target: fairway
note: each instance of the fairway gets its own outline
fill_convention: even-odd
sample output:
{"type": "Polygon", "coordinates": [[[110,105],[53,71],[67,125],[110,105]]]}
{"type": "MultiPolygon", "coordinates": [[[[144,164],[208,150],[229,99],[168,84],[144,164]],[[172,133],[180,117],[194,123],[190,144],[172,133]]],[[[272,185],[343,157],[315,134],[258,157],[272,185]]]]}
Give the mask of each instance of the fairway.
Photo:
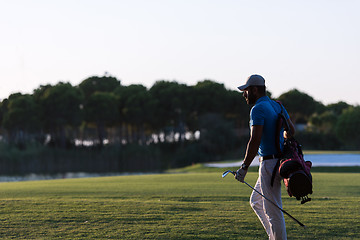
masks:
{"type": "MultiPolygon", "coordinates": [[[[248,203],[251,189],[229,177],[222,179],[220,170],[218,173],[188,173],[126,176],[55,180],[28,182],[0,183],[1,192],[0,201],[0,239],[6,239],[156,239],[267,239],[265,232],[248,203]]],[[[286,216],[288,239],[360,239],[360,174],[344,173],[313,173],[314,192],[312,201],[303,205],[288,196],[283,187],[283,208],[293,216],[306,225],[306,230],[286,216]]],[[[257,177],[257,173],[249,172],[246,180],[253,186],[257,177]]]]}

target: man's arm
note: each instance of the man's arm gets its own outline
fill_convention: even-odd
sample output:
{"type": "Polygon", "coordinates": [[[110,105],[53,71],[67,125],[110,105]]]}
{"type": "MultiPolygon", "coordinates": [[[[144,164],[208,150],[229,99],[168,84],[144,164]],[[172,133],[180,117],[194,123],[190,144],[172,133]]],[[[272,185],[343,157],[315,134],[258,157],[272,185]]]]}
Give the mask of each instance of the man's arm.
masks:
{"type": "Polygon", "coordinates": [[[290,137],[295,135],[295,127],[290,118],[287,120],[288,125],[290,128],[290,133],[287,132],[289,131],[284,131],[284,138],[290,138],[290,137]]]}
{"type": "Polygon", "coordinates": [[[253,125],[251,128],[250,137],[249,141],[247,145],[244,161],[245,165],[250,166],[250,165],[257,154],[260,144],[263,130],[263,126],[261,125],[253,125]]]}
{"type": "Polygon", "coordinates": [[[247,169],[250,165],[255,157],[258,151],[260,145],[262,133],[263,131],[263,126],[261,125],[253,125],[251,128],[250,138],[248,143],[245,155],[244,161],[241,167],[236,171],[235,177],[238,181],[243,182],[246,174],[247,173],[247,169]],[[244,166],[243,166],[245,163],[246,167],[244,166]]]}

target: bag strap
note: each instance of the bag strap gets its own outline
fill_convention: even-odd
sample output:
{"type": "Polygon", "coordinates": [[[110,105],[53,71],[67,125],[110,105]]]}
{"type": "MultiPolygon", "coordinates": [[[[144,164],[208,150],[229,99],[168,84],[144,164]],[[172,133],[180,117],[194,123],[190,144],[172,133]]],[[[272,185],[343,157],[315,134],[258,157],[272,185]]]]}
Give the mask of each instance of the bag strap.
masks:
{"type": "Polygon", "coordinates": [[[273,170],[272,176],[271,179],[271,187],[273,187],[274,179],[275,179],[276,173],[280,165],[280,158],[279,158],[273,170]]]}
{"type": "MultiPolygon", "coordinates": [[[[278,113],[272,104],[270,104],[273,108],[276,114],[277,112],[278,116],[278,117],[275,128],[276,133],[275,134],[275,143],[278,154],[279,155],[281,155],[282,154],[280,146],[280,131],[283,126],[284,122],[285,122],[287,129],[290,129],[286,118],[285,117],[284,111],[281,102],[277,101],[274,102],[276,102],[280,105],[281,109],[280,113],[278,113]]],[[[280,164],[280,158],[279,158],[273,170],[271,180],[271,187],[273,186],[274,180],[278,169],[280,164]]]]}
{"type": "Polygon", "coordinates": [[[285,116],[284,109],[284,108],[280,101],[276,101],[280,106],[281,107],[281,111],[280,114],[285,123],[284,129],[292,136],[291,130],[289,129],[291,129],[287,120],[285,116]]]}

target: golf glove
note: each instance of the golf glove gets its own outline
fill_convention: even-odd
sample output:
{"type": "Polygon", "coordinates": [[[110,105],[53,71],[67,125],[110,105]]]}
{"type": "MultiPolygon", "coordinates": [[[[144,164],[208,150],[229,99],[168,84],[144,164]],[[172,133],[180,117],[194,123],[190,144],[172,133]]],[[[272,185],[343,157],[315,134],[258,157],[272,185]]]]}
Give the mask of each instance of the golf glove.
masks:
{"type": "Polygon", "coordinates": [[[247,169],[245,169],[241,167],[241,168],[236,171],[235,178],[236,179],[241,182],[244,182],[244,179],[247,172],[247,169]]]}

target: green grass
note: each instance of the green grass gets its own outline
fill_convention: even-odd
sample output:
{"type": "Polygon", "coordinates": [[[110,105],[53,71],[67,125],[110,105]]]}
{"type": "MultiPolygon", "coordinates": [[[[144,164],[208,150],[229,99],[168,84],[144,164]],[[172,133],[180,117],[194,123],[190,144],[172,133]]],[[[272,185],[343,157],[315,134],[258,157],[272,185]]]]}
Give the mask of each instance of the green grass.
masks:
{"type": "MultiPolygon", "coordinates": [[[[80,179],[72,179],[26,182],[0,183],[0,239],[6,239],[170,239],[266,239],[265,232],[248,203],[251,189],[229,177],[221,178],[221,169],[216,172],[201,172],[132,176],[107,177],[80,179]]],[[[288,239],[360,239],[360,174],[344,173],[313,173],[314,192],[312,201],[303,205],[283,192],[284,209],[306,225],[307,229],[302,228],[286,216],[288,239]]],[[[247,182],[253,185],[258,177],[256,172],[248,172],[247,182]]]]}

